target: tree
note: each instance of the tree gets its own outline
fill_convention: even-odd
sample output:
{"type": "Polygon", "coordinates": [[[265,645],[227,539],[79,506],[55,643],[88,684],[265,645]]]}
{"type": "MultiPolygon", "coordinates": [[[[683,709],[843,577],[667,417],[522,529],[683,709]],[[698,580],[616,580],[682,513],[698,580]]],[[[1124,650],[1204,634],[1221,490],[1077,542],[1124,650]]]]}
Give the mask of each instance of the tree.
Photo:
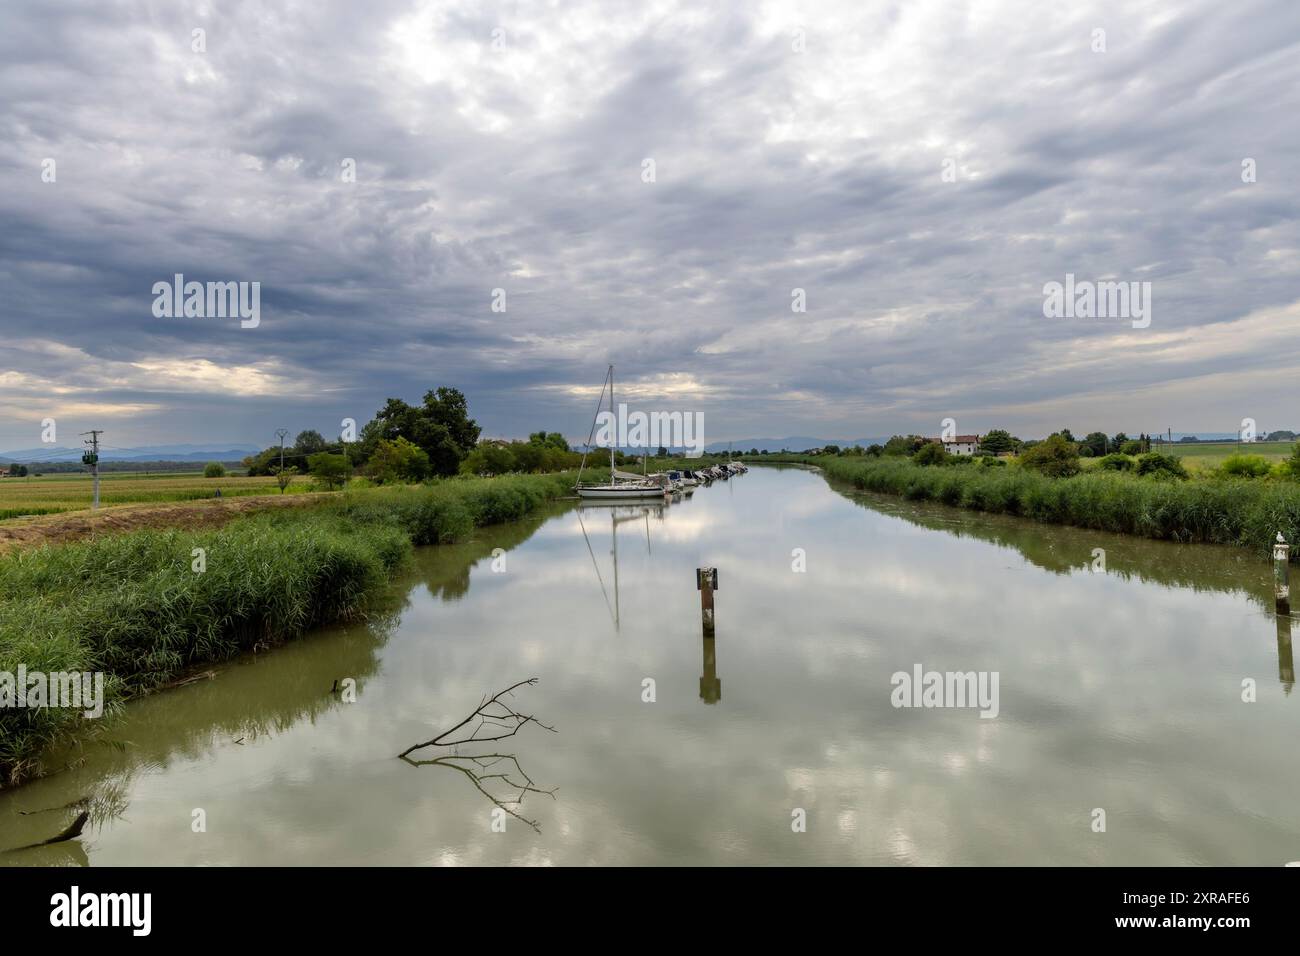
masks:
{"type": "Polygon", "coordinates": [[[461,452],[461,457],[468,454],[476,447],[481,431],[480,426],[469,417],[466,397],[456,388],[440,387],[425,393],[423,408],[424,413],[433,424],[443,426],[450,434],[452,441],[461,452]]]}
{"type": "Polygon", "coordinates": [[[403,437],[392,439],[380,439],[368,463],[369,474],[378,482],[419,482],[429,475],[430,467],[429,457],[422,448],[403,437]]]}
{"type": "Polygon", "coordinates": [[[266,449],[254,455],[245,457],[242,462],[248,476],[259,476],[272,475],[272,465],[278,465],[280,451],[278,447],[266,449]]]}
{"type": "Polygon", "coordinates": [[[838,445],[828,444],[822,448],[822,453],[828,455],[839,455],[841,450],[838,445]]]}
{"type": "Polygon", "coordinates": [[[1090,456],[1099,457],[1105,455],[1108,449],[1109,439],[1104,433],[1098,432],[1088,433],[1081,443],[1082,446],[1088,448],[1090,452],[1090,456]]]}
{"type": "Polygon", "coordinates": [[[1120,454],[1133,456],[1141,454],[1145,451],[1144,442],[1139,440],[1125,440],[1119,448],[1120,454]]]}
{"type": "Polygon", "coordinates": [[[539,445],[555,448],[562,451],[569,451],[569,443],[562,433],[540,431],[529,434],[529,443],[539,445]]]}
{"type": "Polygon", "coordinates": [[[1001,429],[992,429],[980,439],[980,450],[990,452],[995,455],[1005,453],[1014,452],[1020,441],[1014,438],[1008,431],[1001,429]]]}
{"type": "Polygon", "coordinates": [[[334,454],[327,452],[318,452],[307,457],[308,468],[312,477],[326,485],[328,489],[332,490],[345,484],[350,476],[350,466],[347,458],[341,454],[334,454]]]}
{"type": "Polygon", "coordinates": [[[290,465],[282,467],[278,464],[271,466],[270,473],[276,477],[278,487],[283,495],[288,485],[292,480],[293,476],[297,474],[298,470],[297,466],[290,465]]]}
{"type": "Polygon", "coordinates": [[[203,474],[205,478],[221,478],[226,476],[226,470],[224,465],[220,462],[213,461],[206,464],[203,474]]]}
{"type": "Polygon", "coordinates": [[[883,449],[883,455],[911,455],[927,443],[926,439],[915,435],[903,436],[895,435],[888,440],[883,449]]]}
{"type": "Polygon", "coordinates": [[[326,451],[328,447],[327,442],[320,433],[314,430],[303,430],[296,436],[293,448],[296,453],[307,456],[326,451]]]}
{"type": "Polygon", "coordinates": [[[1024,452],[1019,459],[1022,466],[1050,477],[1067,477],[1080,471],[1078,451],[1074,443],[1058,433],[1035,445],[1024,452]]]}
{"type": "Polygon", "coordinates": [[[468,418],[467,404],[462,393],[453,388],[440,388],[426,392],[422,406],[414,407],[399,399],[390,398],[363,429],[359,444],[359,459],[368,462],[375,454],[381,441],[394,441],[401,437],[424,451],[431,472],[436,475],[448,476],[457,474],[462,459],[472,452],[478,440],[480,429],[476,422],[468,418]]]}
{"type": "Polygon", "coordinates": [[[913,462],[922,465],[942,465],[949,464],[953,458],[939,442],[930,442],[921,447],[912,457],[913,462]]]}
{"type": "Polygon", "coordinates": [[[1058,433],[1065,441],[1073,443],[1076,441],[1069,428],[1065,428],[1058,433]]]}
{"type": "MultiPolygon", "coordinates": [[[[516,469],[516,456],[507,448],[492,444],[480,444],[462,463],[462,471],[471,474],[486,476],[504,474],[516,469]]],[[[524,447],[534,450],[539,462],[542,456],[541,445],[531,441],[524,447]]]]}

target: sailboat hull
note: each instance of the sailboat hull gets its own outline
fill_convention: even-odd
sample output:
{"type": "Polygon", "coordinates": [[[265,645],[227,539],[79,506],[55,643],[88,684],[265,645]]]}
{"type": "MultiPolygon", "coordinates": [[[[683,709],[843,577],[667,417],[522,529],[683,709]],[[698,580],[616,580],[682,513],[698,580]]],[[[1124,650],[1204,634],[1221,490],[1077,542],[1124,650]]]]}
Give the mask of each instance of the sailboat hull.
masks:
{"type": "Polygon", "coordinates": [[[576,492],[582,499],[597,500],[629,500],[662,499],[664,495],[664,489],[657,487],[642,487],[622,485],[606,486],[579,487],[576,492]]]}

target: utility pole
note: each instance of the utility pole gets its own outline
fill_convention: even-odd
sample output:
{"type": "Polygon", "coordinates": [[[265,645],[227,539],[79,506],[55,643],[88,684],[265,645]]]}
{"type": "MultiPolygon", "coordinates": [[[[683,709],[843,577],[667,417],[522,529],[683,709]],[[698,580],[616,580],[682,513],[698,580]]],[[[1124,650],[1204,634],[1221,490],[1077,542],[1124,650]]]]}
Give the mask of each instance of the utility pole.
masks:
{"type": "Polygon", "coordinates": [[[284,483],[284,441],[288,431],[286,428],[281,427],[275,431],[280,440],[280,459],[279,472],[277,476],[277,480],[280,485],[282,495],[285,489],[284,483]]]}
{"type": "Polygon", "coordinates": [[[81,435],[91,435],[91,439],[82,443],[91,446],[91,450],[83,453],[83,463],[90,467],[93,480],[93,497],[92,510],[97,510],[99,505],[98,440],[103,430],[92,430],[81,435]]]}

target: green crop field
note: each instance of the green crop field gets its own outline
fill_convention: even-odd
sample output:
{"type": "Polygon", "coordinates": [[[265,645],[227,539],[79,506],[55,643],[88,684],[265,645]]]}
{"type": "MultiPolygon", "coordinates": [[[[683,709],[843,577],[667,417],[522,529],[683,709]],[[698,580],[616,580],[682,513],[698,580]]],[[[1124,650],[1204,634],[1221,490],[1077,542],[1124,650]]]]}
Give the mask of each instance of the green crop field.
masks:
{"type": "Polygon", "coordinates": [[[1182,458],[1189,471],[1197,471],[1215,468],[1231,455],[1239,454],[1260,456],[1271,462],[1279,462],[1291,456],[1295,442],[1278,441],[1241,444],[1234,442],[1212,443],[1192,443],[1157,446],[1153,444],[1152,451],[1169,451],[1182,458]]]}
{"type": "MultiPolygon", "coordinates": [[[[271,476],[206,478],[199,472],[185,474],[160,474],[144,475],[129,473],[101,475],[100,498],[102,507],[159,502],[177,502],[213,498],[219,488],[223,497],[279,493],[276,479],[271,476]]],[[[51,475],[39,477],[0,478],[0,520],[29,515],[48,514],[88,509],[92,500],[92,480],[89,475],[51,475]]],[[[298,478],[289,485],[285,493],[302,493],[314,488],[310,479],[298,478]]]]}

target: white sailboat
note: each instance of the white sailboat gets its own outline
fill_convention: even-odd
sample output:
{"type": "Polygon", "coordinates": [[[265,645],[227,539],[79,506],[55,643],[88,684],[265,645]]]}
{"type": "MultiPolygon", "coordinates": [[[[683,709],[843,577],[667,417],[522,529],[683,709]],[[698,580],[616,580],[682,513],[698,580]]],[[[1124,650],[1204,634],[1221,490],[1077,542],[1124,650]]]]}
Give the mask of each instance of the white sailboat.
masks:
{"type": "Polygon", "coordinates": [[[662,499],[669,491],[662,482],[630,473],[618,471],[615,465],[615,441],[610,441],[610,482],[606,484],[582,484],[581,479],[607,387],[609,393],[611,414],[615,414],[613,374],[614,366],[610,365],[605,379],[580,470],[575,492],[584,500],[604,500],[611,501],[647,499],[662,499]]]}

